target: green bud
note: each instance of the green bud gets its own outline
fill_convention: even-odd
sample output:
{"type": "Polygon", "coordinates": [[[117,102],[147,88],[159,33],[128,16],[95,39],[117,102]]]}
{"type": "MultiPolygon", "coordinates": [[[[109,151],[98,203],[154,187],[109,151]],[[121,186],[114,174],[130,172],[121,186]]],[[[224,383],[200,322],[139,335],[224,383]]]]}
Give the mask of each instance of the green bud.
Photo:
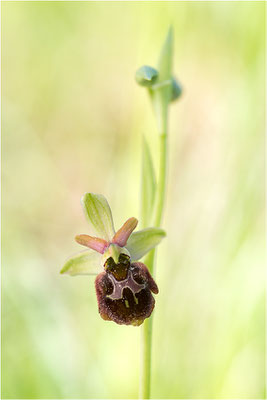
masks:
{"type": "Polygon", "coordinates": [[[148,66],[142,66],[136,71],[136,75],[135,78],[137,82],[139,85],[149,87],[153,85],[157,79],[158,75],[158,71],[152,67],[148,66]]]}
{"type": "Polygon", "coordinates": [[[179,82],[173,77],[172,78],[172,92],[171,101],[175,101],[176,100],[181,96],[182,92],[182,88],[179,82]]]}

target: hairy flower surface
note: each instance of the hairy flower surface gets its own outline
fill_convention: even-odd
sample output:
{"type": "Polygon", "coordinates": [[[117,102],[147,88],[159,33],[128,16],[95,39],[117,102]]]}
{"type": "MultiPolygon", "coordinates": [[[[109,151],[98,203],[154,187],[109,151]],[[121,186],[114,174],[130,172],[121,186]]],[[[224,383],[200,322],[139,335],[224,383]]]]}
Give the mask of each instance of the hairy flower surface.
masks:
{"type": "Polygon", "coordinates": [[[67,260],[61,272],[71,275],[96,275],[95,286],[100,316],[105,320],[110,320],[120,324],[139,326],[152,313],[155,303],[152,293],[158,294],[158,287],[144,264],[138,261],[159,243],[166,234],[161,228],[147,228],[133,233],[138,223],[136,218],[129,218],[119,230],[115,232],[111,210],[104,196],[87,192],[81,200],[86,216],[91,226],[99,237],[91,236],[84,234],[79,235],[75,238],[78,243],[89,248],[89,250],[81,252],[67,260]]]}

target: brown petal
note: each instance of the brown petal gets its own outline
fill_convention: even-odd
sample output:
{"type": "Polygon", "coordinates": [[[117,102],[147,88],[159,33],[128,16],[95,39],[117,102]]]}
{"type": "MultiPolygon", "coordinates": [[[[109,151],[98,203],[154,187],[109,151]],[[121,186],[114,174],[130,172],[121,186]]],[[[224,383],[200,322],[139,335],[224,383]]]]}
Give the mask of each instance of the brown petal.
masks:
{"type": "Polygon", "coordinates": [[[136,218],[132,217],[133,218],[128,219],[121,228],[117,231],[112,240],[113,243],[115,243],[121,247],[124,247],[126,244],[129,237],[138,224],[138,220],[136,218]]]}
{"type": "Polygon", "coordinates": [[[77,235],[75,238],[76,241],[80,244],[90,248],[102,254],[103,254],[106,248],[108,247],[109,243],[103,239],[89,236],[90,235],[82,234],[81,235],[77,235]]]}

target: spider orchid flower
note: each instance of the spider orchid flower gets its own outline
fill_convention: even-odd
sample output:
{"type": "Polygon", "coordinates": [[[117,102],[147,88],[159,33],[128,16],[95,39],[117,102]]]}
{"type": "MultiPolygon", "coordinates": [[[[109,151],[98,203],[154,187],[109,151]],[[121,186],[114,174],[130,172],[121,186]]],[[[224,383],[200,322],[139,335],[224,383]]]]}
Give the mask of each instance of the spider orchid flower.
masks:
{"type": "Polygon", "coordinates": [[[71,276],[80,275],[97,275],[95,283],[99,312],[103,319],[122,324],[139,326],[144,320],[150,316],[154,308],[155,301],[151,292],[158,294],[158,288],[147,267],[142,263],[138,261],[159,243],[166,234],[161,228],[147,228],[133,233],[138,223],[136,218],[129,218],[119,230],[115,231],[111,210],[105,196],[86,192],[81,201],[85,214],[97,237],[84,234],[77,235],[75,239],[78,243],[89,248],[68,259],[60,272],[71,276]]]}

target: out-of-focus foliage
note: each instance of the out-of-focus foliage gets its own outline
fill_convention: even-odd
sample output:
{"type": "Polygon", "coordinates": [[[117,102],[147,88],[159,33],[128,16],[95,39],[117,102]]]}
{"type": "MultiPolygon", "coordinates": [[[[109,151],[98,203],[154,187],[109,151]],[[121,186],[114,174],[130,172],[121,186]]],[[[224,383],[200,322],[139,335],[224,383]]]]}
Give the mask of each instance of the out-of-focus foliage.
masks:
{"type": "Polygon", "coordinates": [[[3,2],[2,7],[2,158],[3,206],[2,309],[2,398],[136,398],[138,391],[139,356],[139,328],[119,326],[98,317],[93,277],[70,278],[58,274],[66,258],[82,248],[72,239],[78,233],[90,233],[80,205],[80,198],[86,192],[104,193],[111,205],[117,229],[128,217],[139,215],[142,133],[146,136],[152,148],[153,162],[157,160],[156,126],[147,93],[135,83],[135,71],[141,65],[155,65],[160,47],[171,22],[175,31],[174,72],[183,86],[182,98],[171,106],[169,153],[170,158],[167,201],[164,224],[168,237],[159,248],[156,279],[160,289],[154,314],[153,359],[153,396],[157,398],[262,398],[264,394],[264,270],[263,266],[264,200],[264,2],[3,2]]]}

